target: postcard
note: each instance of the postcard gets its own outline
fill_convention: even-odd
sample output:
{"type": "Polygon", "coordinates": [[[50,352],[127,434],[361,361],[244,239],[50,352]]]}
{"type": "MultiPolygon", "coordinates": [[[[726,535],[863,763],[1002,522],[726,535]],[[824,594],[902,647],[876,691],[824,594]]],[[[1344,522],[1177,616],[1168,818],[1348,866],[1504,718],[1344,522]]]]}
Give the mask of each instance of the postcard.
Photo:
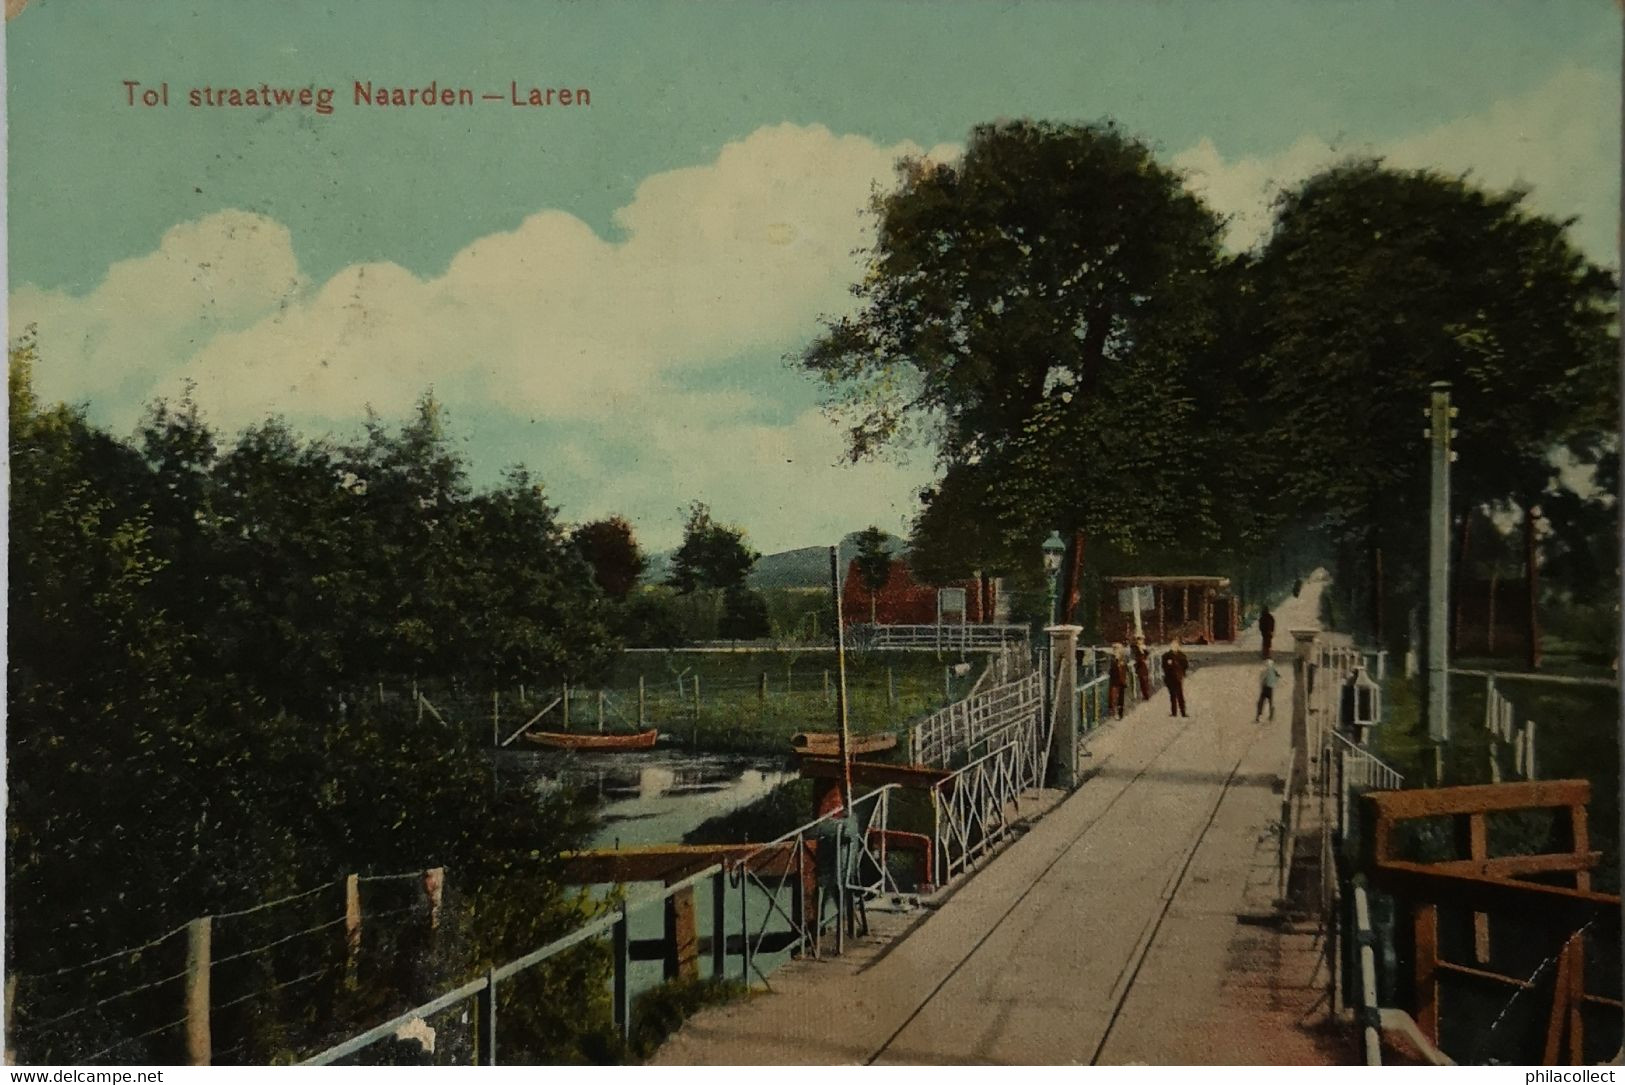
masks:
{"type": "Polygon", "coordinates": [[[4,1035],[8,1063],[46,1067],[333,1065],[1587,1065],[1620,1060],[1620,9],[1613,3],[899,2],[81,2],[6,2],[8,446],[4,1035]]]}

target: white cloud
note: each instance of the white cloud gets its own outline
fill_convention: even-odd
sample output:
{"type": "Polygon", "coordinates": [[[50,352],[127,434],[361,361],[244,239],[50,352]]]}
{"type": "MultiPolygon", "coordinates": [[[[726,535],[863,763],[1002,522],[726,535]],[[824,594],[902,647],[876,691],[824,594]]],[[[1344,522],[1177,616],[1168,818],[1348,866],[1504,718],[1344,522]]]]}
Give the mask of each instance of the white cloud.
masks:
{"type": "Polygon", "coordinates": [[[1231,216],[1228,240],[1232,248],[1245,249],[1264,239],[1270,224],[1269,204],[1276,194],[1340,159],[1352,155],[1378,155],[1397,168],[1432,168],[1454,173],[1469,173],[1476,182],[1493,188],[1529,187],[1531,208],[1558,218],[1580,216],[1573,235],[1593,259],[1611,264],[1617,259],[1620,107],[1617,82],[1596,71],[1570,65],[1526,95],[1493,103],[1489,109],[1386,144],[1329,142],[1319,134],[1303,134],[1275,156],[1226,159],[1209,138],[1173,157],[1173,165],[1189,173],[1192,187],[1202,192],[1216,211],[1231,216]]]}
{"type": "Polygon", "coordinates": [[[677,504],[697,495],[754,529],[760,545],[798,545],[876,519],[895,529],[927,473],[884,464],[837,471],[840,434],[814,411],[782,426],[753,422],[751,397],[730,387],[731,376],[760,388],[762,364],[778,367],[783,346],[816,334],[818,315],[845,309],[870,222],[860,213],[874,184],[891,184],[896,159],[922,150],[787,124],[764,128],[723,148],[714,162],[650,176],[614,217],[624,239],[607,241],[571,215],[549,209],[465,247],[439,276],[422,278],[391,262],[350,265],[319,285],[301,280],[287,230],[265,217],[231,210],[171,229],[154,253],[113,266],[104,282],[84,297],[23,287],[11,297],[12,325],[39,324],[41,394],[90,402],[97,417],[124,429],[143,402],[196,381],[196,398],[212,421],[228,431],[278,412],[298,422],[344,425],[372,407],[387,417],[401,415],[428,385],[460,415],[500,409],[590,434],[536,452],[590,482],[575,493],[553,490],[571,518],[613,511],[671,526],[677,504]],[[689,378],[704,369],[711,392],[687,391],[689,378]]]}

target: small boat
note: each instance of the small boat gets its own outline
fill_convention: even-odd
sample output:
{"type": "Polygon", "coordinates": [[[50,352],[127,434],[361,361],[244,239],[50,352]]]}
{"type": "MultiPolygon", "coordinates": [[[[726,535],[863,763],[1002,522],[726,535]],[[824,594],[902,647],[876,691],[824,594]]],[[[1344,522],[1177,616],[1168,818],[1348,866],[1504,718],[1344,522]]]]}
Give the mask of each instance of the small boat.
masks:
{"type": "Polygon", "coordinates": [[[656,728],[632,734],[607,734],[587,732],[525,732],[522,737],[534,744],[548,748],[599,751],[649,750],[655,747],[659,732],[656,728]]]}
{"type": "MultiPolygon", "coordinates": [[[[825,757],[839,756],[839,734],[831,732],[804,732],[793,735],[790,740],[792,751],[799,755],[825,757]]],[[[891,733],[873,733],[875,734],[849,736],[848,753],[852,757],[893,749],[897,744],[896,735],[891,733]]]]}

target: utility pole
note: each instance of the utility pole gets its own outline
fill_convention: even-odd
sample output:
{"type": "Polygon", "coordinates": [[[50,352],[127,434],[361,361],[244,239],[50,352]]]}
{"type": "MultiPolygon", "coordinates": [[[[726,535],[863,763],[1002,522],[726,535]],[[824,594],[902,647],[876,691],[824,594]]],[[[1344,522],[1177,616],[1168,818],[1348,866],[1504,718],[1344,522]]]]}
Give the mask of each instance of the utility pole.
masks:
{"type": "Polygon", "coordinates": [[[1436,774],[1442,770],[1444,745],[1450,740],[1448,684],[1450,493],[1449,481],[1450,465],[1456,458],[1450,443],[1456,433],[1452,423],[1458,412],[1450,403],[1450,382],[1438,381],[1431,384],[1431,403],[1425,412],[1430,424],[1423,434],[1429,441],[1431,474],[1429,520],[1428,613],[1428,645],[1426,713],[1429,740],[1434,744],[1436,774]]]}
{"type": "Polygon", "coordinates": [[[850,817],[853,809],[849,730],[846,691],[846,676],[844,642],[844,616],[842,610],[842,587],[839,565],[838,546],[830,546],[829,551],[830,571],[834,609],[835,643],[837,655],[836,711],[838,727],[838,751],[842,766],[841,797],[843,816],[850,817]]]}

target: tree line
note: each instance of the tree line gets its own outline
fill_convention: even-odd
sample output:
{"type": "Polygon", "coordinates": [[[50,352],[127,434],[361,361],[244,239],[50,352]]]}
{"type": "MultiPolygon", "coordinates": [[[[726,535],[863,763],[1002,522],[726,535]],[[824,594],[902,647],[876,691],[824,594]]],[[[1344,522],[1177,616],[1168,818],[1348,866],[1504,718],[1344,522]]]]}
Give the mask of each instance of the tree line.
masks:
{"type": "Polygon", "coordinates": [[[911,539],[912,565],[937,583],[982,574],[1038,579],[1039,543],[1054,528],[1069,542],[1060,591],[1065,612],[1078,617],[1090,572],[1229,572],[1255,597],[1277,591],[1312,560],[1330,561],[1358,632],[1397,645],[1424,584],[1428,460],[1422,434],[1429,383],[1450,380],[1459,413],[1451,507],[1458,535],[1485,517],[1532,520],[1550,595],[1605,604],[1617,592],[1618,570],[1606,553],[1614,536],[1619,422],[1616,276],[1575,249],[1565,223],[1530,211],[1524,191],[1491,192],[1466,178],[1352,158],[1280,193],[1268,237],[1248,252],[1227,253],[1220,241],[1226,222],[1147,146],[1111,124],[1081,125],[1022,120],[978,126],[961,161],[903,160],[895,187],[872,198],[875,232],[851,315],[833,319],[793,362],[822,381],[855,461],[903,444],[935,449],[941,476],[924,494],[911,539]]]}
{"type": "MultiPolygon", "coordinates": [[[[451,868],[446,937],[464,967],[509,959],[578,924],[593,905],[560,886],[551,869],[559,853],[582,844],[593,827],[592,806],[564,789],[541,797],[496,778],[487,730],[417,712],[404,696],[381,705],[375,687],[474,688],[596,680],[616,658],[628,583],[606,558],[625,521],[565,527],[537,481],[517,467],[491,489],[475,490],[432,394],[396,429],[373,416],[350,443],[305,438],[274,418],[223,441],[189,400],[153,403],[128,441],[92,425],[79,407],[41,404],[31,386],[37,349],[26,337],[11,350],[9,372],[12,478],[10,509],[6,974],[21,977],[18,1025],[23,1031],[61,991],[39,978],[142,942],[180,922],[332,882],[340,876],[451,868]]],[[[592,997],[603,961],[561,961],[588,993],[552,991],[518,1012],[552,1024],[529,1033],[557,1044],[531,1049],[542,1062],[613,1056],[606,1000],[592,997]]],[[[366,1021],[391,999],[427,996],[407,989],[361,991],[332,1004],[304,987],[263,1003],[248,1061],[285,1057],[283,1026],[326,1006],[319,1028],[366,1021]]],[[[97,1014],[39,1036],[62,1061],[140,1028],[97,1014]]],[[[132,1012],[174,1016],[174,992],[156,992],[132,1012]]],[[[111,972],[75,974],[105,986],[121,980],[111,972]]],[[[156,1046],[147,1061],[169,1061],[177,1052],[156,1046]]],[[[173,940],[146,956],[183,951],[173,940]]],[[[527,982],[546,993],[547,974],[527,982]]]]}

